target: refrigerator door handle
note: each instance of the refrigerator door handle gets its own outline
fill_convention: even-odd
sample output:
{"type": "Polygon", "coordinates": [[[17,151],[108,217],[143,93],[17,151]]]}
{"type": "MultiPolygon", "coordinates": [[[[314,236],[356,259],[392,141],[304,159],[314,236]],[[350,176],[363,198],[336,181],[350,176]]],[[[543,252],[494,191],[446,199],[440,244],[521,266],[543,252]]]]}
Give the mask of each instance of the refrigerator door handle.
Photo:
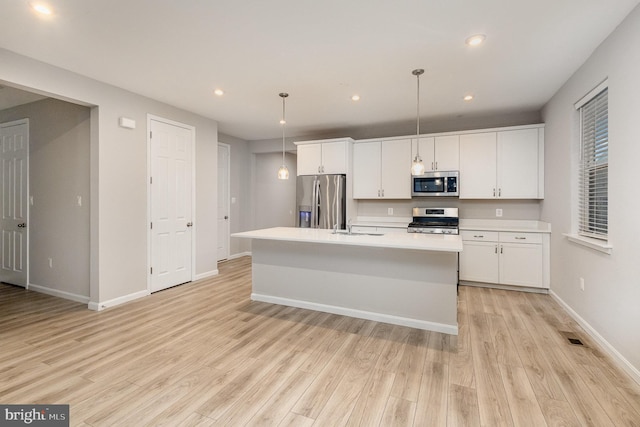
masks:
{"type": "Polygon", "coordinates": [[[320,192],[320,184],[319,180],[315,177],[313,184],[312,207],[312,219],[311,217],[312,224],[312,228],[319,228],[320,220],[319,203],[321,195],[320,192]]]}
{"type": "Polygon", "coordinates": [[[316,183],[315,178],[312,185],[311,207],[310,229],[311,228],[316,228],[315,223],[316,223],[317,207],[316,201],[317,197],[316,190],[316,183]]]}

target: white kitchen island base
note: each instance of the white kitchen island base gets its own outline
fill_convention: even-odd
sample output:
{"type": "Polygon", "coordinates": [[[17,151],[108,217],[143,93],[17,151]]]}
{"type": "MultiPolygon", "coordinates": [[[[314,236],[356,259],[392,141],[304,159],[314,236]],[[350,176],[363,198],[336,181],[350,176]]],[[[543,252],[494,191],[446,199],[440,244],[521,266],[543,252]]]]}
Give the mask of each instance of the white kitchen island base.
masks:
{"type": "MultiPolygon", "coordinates": [[[[259,238],[249,232],[236,234],[237,237],[252,237],[252,271],[253,275],[252,300],[260,301],[337,314],[457,335],[457,260],[458,252],[450,248],[425,250],[404,248],[392,242],[390,248],[381,243],[385,236],[338,236],[339,242],[335,242],[332,237],[320,243],[306,241],[272,240],[265,237],[259,238]]],[[[426,238],[428,236],[417,236],[410,239],[426,238]]],[[[433,241],[424,240],[433,246],[433,241]]]]}

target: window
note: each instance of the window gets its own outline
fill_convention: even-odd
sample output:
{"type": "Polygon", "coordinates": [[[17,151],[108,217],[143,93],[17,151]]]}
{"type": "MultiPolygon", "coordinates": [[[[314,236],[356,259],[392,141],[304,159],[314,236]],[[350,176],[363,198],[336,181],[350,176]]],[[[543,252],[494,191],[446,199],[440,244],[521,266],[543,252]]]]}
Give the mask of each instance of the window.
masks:
{"type": "Polygon", "coordinates": [[[608,89],[605,82],[595,89],[576,106],[580,112],[581,134],[581,155],[579,171],[578,234],[586,237],[607,240],[608,236],[608,89]]]}

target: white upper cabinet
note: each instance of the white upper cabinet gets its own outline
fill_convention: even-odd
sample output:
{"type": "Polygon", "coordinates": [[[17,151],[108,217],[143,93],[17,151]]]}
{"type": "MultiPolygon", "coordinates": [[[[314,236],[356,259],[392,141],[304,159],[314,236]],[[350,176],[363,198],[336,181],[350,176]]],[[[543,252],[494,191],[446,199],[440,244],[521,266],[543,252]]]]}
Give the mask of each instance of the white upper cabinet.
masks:
{"type": "Polygon", "coordinates": [[[418,139],[414,138],[411,140],[412,146],[411,160],[415,157],[418,152],[417,148],[419,145],[419,155],[422,160],[425,167],[425,171],[433,171],[435,164],[435,138],[431,137],[422,137],[418,139]]]}
{"type": "Polygon", "coordinates": [[[504,131],[497,133],[497,153],[498,157],[497,182],[500,198],[527,198],[532,199],[539,198],[539,152],[540,148],[538,129],[526,129],[522,130],[504,131]]]}
{"type": "MultiPolygon", "coordinates": [[[[459,135],[449,135],[445,136],[427,137],[417,139],[419,146],[419,153],[425,167],[425,171],[455,171],[459,169],[459,135]]],[[[412,153],[411,158],[413,159],[417,153],[417,146],[415,137],[412,141],[412,153]]]]}
{"type": "Polygon", "coordinates": [[[356,199],[375,199],[380,197],[381,173],[381,142],[372,142],[370,143],[354,144],[353,153],[354,162],[353,165],[353,197],[356,199]]]}
{"type": "Polygon", "coordinates": [[[307,175],[318,174],[319,172],[322,161],[322,144],[306,144],[297,146],[297,175],[307,175]]]}
{"type": "Polygon", "coordinates": [[[348,162],[348,140],[335,141],[318,143],[297,143],[297,175],[332,174],[346,174],[348,162]]]}
{"type": "Polygon", "coordinates": [[[543,198],[543,128],[530,128],[471,134],[460,135],[460,199],[466,199],[530,199],[543,198]]]}
{"type": "Polygon", "coordinates": [[[435,137],[435,170],[444,171],[455,171],[459,170],[459,135],[451,135],[447,136],[439,136],[435,137]]]}
{"type": "Polygon", "coordinates": [[[358,199],[377,199],[381,198],[392,199],[411,199],[411,176],[410,172],[411,162],[411,139],[398,139],[394,140],[377,141],[355,144],[353,155],[354,160],[353,169],[353,198],[358,199]]]}
{"type": "Polygon", "coordinates": [[[457,171],[460,167],[460,152],[459,135],[447,135],[445,136],[428,137],[411,140],[411,159],[413,159],[417,153],[417,145],[420,144],[420,156],[424,165],[425,172],[442,171],[457,171]]]}
{"type": "Polygon", "coordinates": [[[496,197],[496,168],[497,164],[496,147],[497,136],[495,131],[485,133],[460,135],[460,172],[459,195],[461,199],[466,198],[487,199],[496,197]]]}
{"type": "Polygon", "coordinates": [[[381,183],[382,197],[390,199],[411,199],[411,141],[408,139],[399,139],[397,140],[387,140],[382,142],[381,179],[381,183]]]}

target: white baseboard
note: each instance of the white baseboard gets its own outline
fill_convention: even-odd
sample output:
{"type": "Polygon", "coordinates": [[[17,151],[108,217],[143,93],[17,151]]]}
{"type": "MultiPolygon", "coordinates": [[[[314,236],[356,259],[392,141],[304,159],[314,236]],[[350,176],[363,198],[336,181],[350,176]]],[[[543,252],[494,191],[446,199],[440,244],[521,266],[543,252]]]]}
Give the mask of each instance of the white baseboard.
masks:
{"type": "Polygon", "coordinates": [[[198,274],[194,277],[193,281],[195,281],[211,277],[215,276],[219,274],[219,270],[217,269],[207,272],[198,274]]]}
{"type": "Polygon", "coordinates": [[[88,303],[90,299],[89,297],[72,293],[30,283],[27,285],[27,289],[30,290],[49,295],[65,299],[81,303],[88,303]]]}
{"type": "Polygon", "coordinates": [[[251,300],[318,311],[380,322],[439,332],[454,335],[458,335],[458,328],[455,326],[420,320],[379,313],[365,311],[304,301],[253,293],[251,293],[251,300]]]}
{"type": "Polygon", "coordinates": [[[109,300],[101,302],[89,302],[88,308],[95,311],[100,311],[104,309],[112,307],[140,298],[150,295],[149,289],[137,292],[109,300]]]}
{"type": "Polygon", "coordinates": [[[553,291],[550,291],[550,294],[570,315],[609,355],[613,358],[615,362],[639,384],[640,384],[640,370],[634,366],[621,354],[584,319],[577,313],[553,291]]]}
{"type": "Polygon", "coordinates": [[[231,255],[228,258],[228,260],[231,260],[239,258],[246,256],[250,256],[253,254],[250,252],[241,252],[243,253],[239,253],[231,255]]]}
{"type": "Polygon", "coordinates": [[[545,288],[531,287],[512,285],[504,285],[492,283],[478,282],[462,280],[459,280],[459,284],[463,286],[480,287],[485,288],[489,288],[513,291],[535,293],[548,294],[550,289],[545,288]]]}

